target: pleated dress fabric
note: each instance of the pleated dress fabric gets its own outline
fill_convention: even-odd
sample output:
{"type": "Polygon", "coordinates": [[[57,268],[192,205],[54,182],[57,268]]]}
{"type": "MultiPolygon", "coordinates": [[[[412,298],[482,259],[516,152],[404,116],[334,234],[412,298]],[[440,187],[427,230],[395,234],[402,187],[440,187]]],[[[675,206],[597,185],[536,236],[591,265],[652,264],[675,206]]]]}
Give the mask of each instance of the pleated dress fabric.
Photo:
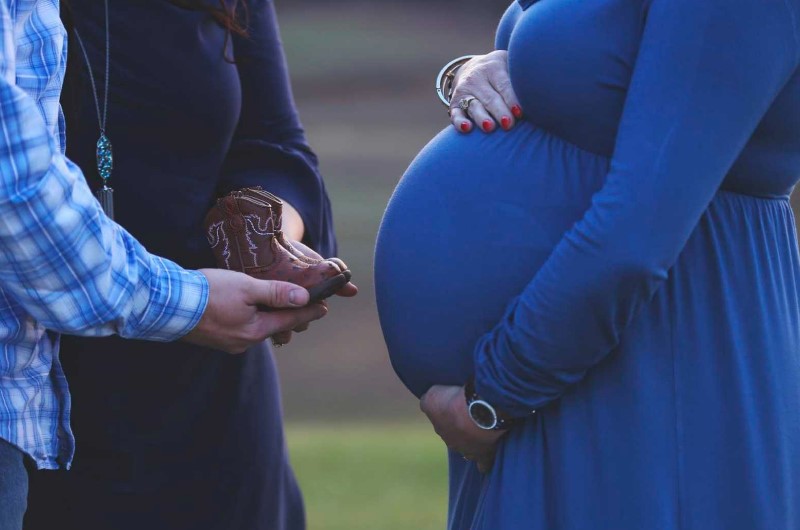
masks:
{"type": "Polygon", "coordinates": [[[511,132],[460,134],[447,128],[413,162],[391,200],[379,234],[376,262],[377,297],[385,337],[397,375],[419,396],[434,384],[461,385],[474,375],[478,393],[494,405],[526,420],[502,439],[494,468],[486,476],[456,454],[450,454],[450,530],[797,530],[800,525],[800,264],[789,195],[800,176],[800,45],[797,0],[544,0],[513,3],[499,25],[497,47],[508,50],[512,81],[526,116],[511,132]]]}

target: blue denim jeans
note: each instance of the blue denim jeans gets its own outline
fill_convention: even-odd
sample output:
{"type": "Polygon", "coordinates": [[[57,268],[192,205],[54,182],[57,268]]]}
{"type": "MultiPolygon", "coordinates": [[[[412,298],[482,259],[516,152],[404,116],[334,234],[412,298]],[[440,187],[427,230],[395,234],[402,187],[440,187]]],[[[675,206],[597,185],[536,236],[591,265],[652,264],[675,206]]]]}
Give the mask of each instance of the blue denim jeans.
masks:
{"type": "Polygon", "coordinates": [[[25,458],[23,452],[0,438],[0,530],[22,530],[23,520],[27,505],[28,485],[28,473],[25,466],[25,458]]]}

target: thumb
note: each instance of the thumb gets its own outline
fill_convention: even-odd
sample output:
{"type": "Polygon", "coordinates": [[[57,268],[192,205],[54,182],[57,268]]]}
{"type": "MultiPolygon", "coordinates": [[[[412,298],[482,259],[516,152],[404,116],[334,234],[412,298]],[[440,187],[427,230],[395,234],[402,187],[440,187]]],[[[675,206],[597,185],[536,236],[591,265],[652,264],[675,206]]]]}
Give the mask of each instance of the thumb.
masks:
{"type": "Polygon", "coordinates": [[[254,283],[251,291],[252,299],[255,305],[262,305],[271,308],[279,309],[282,308],[296,308],[305,307],[309,302],[310,298],[307,290],[292,283],[268,280],[260,280],[254,279],[254,283]]]}

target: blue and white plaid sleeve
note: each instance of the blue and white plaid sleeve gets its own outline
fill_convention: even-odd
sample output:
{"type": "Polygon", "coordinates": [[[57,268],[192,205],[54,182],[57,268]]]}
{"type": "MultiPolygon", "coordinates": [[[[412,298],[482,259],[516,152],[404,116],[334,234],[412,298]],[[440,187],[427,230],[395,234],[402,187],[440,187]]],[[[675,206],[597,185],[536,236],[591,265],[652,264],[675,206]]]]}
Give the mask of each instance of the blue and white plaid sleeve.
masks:
{"type": "Polygon", "coordinates": [[[5,4],[0,13],[0,165],[0,286],[42,324],[55,331],[92,336],[114,334],[129,338],[169,341],[183,336],[196,326],[206,308],[209,284],[200,272],[184,270],[170,261],[149,254],[133,237],[103,214],[79,169],[65,158],[55,137],[46,125],[36,101],[17,85],[12,23],[5,4]]]}

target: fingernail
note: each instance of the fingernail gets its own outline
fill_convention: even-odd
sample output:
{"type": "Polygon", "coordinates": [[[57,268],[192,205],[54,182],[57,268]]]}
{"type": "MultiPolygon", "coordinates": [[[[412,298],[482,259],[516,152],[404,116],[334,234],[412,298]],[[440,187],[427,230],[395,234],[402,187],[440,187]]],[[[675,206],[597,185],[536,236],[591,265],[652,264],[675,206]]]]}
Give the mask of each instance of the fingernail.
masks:
{"type": "Polygon", "coordinates": [[[522,117],[522,110],[520,106],[518,105],[514,105],[511,110],[512,110],[512,114],[518,119],[522,117]]]}
{"type": "Polygon", "coordinates": [[[470,128],[470,122],[469,122],[466,121],[461,123],[460,128],[462,132],[469,132],[470,128]]]}
{"type": "Polygon", "coordinates": [[[487,119],[482,122],[482,127],[485,132],[491,132],[493,128],[493,123],[492,121],[487,119]]]}
{"type": "Polygon", "coordinates": [[[509,130],[511,126],[511,121],[510,117],[504,115],[501,119],[501,124],[503,129],[505,130],[509,130]]]}
{"type": "Polygon", "coordinates": [[[301,307],[305,305],[305,290],[295,289],[289,292],[289,301],[290,305],[297,307],[301,307]]]}

